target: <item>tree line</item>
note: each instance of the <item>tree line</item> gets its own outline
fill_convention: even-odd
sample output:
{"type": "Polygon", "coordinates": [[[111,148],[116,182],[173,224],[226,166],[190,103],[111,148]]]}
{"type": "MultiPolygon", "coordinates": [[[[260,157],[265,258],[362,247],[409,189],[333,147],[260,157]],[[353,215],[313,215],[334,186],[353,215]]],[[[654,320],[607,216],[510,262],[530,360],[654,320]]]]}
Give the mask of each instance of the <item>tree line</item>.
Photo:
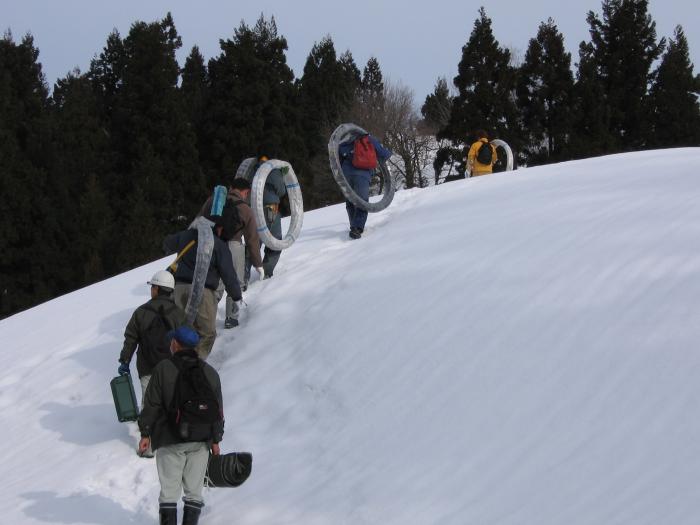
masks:
{"type": "Polygon", "coordinates": [[[0,254],[0,317],[159,258],[163,235],[186,227],[213,186],[230,178],[243,158],[261,155],[290,161],[302,185],[306,210],[339,202],[343,199],[328,172],[327,139],[340,122],[352,121],[371,130],[397,154],[392,162],[396,179],[404,187],[422,187],[444,181],[445,166],[462,173],[464,149],[478,128],[510,143],[520,163],[532,165],[622,151],[700,144],[699,76],[694,76],[686,38],[680,25],[671,39],[658,39],[645,0],[603,0],[602,14],[588,13],[591,41],[581,43],[575,73],[554,20],[543,21],[520,63],[496,41],[485,9],[479,11],[452,84],[442,77],[419,109],[409,87],[384,79],[377,59],[371,57],[361,71],[349,50],[338,54],[329,35],[312,47],[298,79],[286,62],[287,40],[278,33],[275,19],[261,16],[252,27],[241,21],[230,39],[220,39],[220,53],[207,61],[195,45],[181,67],[175,57],[182,43],[170,13],[156,23],[134,22],[125,38],[114,30],[86,72],[75,71],[58,80],[49,92],[31,34],[16,42],[8,31],[0,41],[0,254]]]}
{"type": "Polygon", "coordinates": [[[534,165],[634,150],[700,145],[700,75],[694,75],[686,37],[681,26],[677,26],[672,37],[657,39],[655,24],[648,12],[648,0],[602,0],[602,14],[587,13],[590,41],[581,42],[574,73],[571,54],[565,51],[564,38],[551,18],[540,24],[536,37],[531,39],[521,63],[517,63],[511,51],[500,46],[493,34],[491,20],[482,7],[468,41],[462,49],[462,56],[454,83],[456,94],[452,95],[446,80],[440,79],[422,107],[423,115],[439,139],[443,140],[435,162],[437,167],[464,157],[459,145],[471,141],[475,129],[486,129],[491,136],[505,139],[513,149],[520,164],[534,165]]]}

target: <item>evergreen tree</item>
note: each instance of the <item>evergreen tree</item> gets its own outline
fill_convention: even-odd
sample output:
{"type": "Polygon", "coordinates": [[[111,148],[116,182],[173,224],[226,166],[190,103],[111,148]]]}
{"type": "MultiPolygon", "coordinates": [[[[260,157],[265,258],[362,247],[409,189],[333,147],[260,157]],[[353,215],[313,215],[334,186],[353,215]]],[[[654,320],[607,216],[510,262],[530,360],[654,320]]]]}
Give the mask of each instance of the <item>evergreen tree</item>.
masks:
{"type": "Polygon", "coordinates": [[[292,71],[286,61],[287,40],[279,35],[274,18],[267,20],[261,15],[254,27],[250,29],[243,21],[232,39],[220,41],[222,53],[209,62],[210,95],[207,113],[207,125],[206,138],[210,148],[204,158],[210,183],[233,175],[241,161],[247,157],[263,155],[290,161],[294,165],[304,156],[302,143],[296,128],[295,96],[292,71]]]}
{"type": "MultiPolygon", "coordinates": [[[[127,138],[125,153],[129,156],[131,173],[135,176],[133,188],[140,186],[147,196],[156,196],[167,205],[154,207],[154,216],[160,231],[184,227],[201,204],[203,184],[200,174],[194,135],[189,126],[181,95],[178,89],[179,69],[175,54],[181,46],[181,41],[169,12],[162,21],[149,24],[138,22],[133,25],[124,43],[126,64],[120,96],[120,112],[125,125],[120,132],[127,138]],[[141,168],[145,164],[152,168],[146,171],[141,168]]],[[[160,237],[155,247],[160,250],[160,237]]]]}
{"type": "MultiPolygon", "coordinates": [[[[76,270],[80,272],[81,284],[87,284],[95,282],[108,275],[106,268],[115,266],[108,263],[114,256],[113,249],[114,243],[113,239],[116,234],[113,214],[107,194],[102,190],[98,173],[89,173],[83,192],[79,199],[78,222],[80,228],[79,235],[71,241],[72,251],[77,254],[76,270]]],[[[142,238],[141,232],[136,232],[136,238],[142,238]]],[[[125,267],[131,266],[130,262],[125,267]]]]}
{"type": "Polygon", "coordinates": [[[92,60],[87,76],[91,83],[98,101],[98,106],[102,120],[107,123],[111,120],[114,111],[115,101],[119,90],[123,82],[123,74],[125,63],[124,45],[119,32],[115,30],[108,37],[105,47],[98,57],[92,60]]]}
{"type": "Polygon", "coordinates": [[[0,318],[52,297],[53,285],[46,277],[45,270],[59,254],[50,252],[47,238],[56,233],[55,214],[49,207],[47,196],[51,190],[47,176],[46,133],[47,90],[38,57],[39,51],[35,48],[31,35],[26,35],[18,45],[8,31],[0,41],[0,160],[0,194],[4,196],[0,201],[0,296],[0,318]]]}
{"type": "Polygon", "coordinates": [[[108,141],[107,136],[100,120],[98,104],[89,79],[77,70],[56,82],[50,102],[51,136],[50,179],[52,183],[51,206],[61,226],[50,240],[61,257],[67,263],[59,265],[54,260],[54,267],[61,267],[53,279],[57,293],[63,293],[106,277],[102,261],[109,246],[106,242],[112,235],[111,212],[103,207],[100,218],[84,215],[82,206],[77,201],[83,202],[96,186],[104,171],[108,141]],[[100,224],[101,230],[95,230],[95,224],[100,224]]]}
{"type": "Polygon", "coordinates": [[[338,60],[332,39],[328,36],[314,45],[306,61],[303,74],[298,84],[302,128],[309,160],[309,171],[304,179],[305,199],[310,208],[322,206],[342,201],[341,193],[333,182],[328,170],[327,145],[330,135],[335,128],[349,116],[361,83],[359,72],[350,53],[346,52],[338,60]]]}
{"type": "Polygon", "coordinates": [[[648,134],[649,119],[647,113],[647,90],[651,80],[651,65],[660,55],[665,45],[664,39],[657,43],[655,24],[648,13],[648,0],[602,0],[602,18],[590,11],[587,18],[590,28],[591,41],[586,50],[586,60],[592,60],[584,66],[594,68],[597,80],[603,87],[603,98],[599,101],[604,107],[610,139],[603,145],[606,152],[638,149],[645,146],[645,138],[648,134]]]}
{"type": "Polygon", "coordinates": [[[360,72],[350,51],[347,50],[341,54],[338,60],[340,66],[341,76],[346,84],[356,89],[361,85],[362,81],[360,72]]]}
{"type": "Polygon", "coordinates": [[[349,111],[354,101],[356,93],[360,86],[359,75],[355,76],[356,67],[351,55],[347,52],[342,63],[338,60],[333,42],[329,35],[314,45],[306,61],[299,87],[300,100],[304,132],[309,153],[315,155],[325,150],[328,139],[328,130],[332,131],[341,122],[341,116],[349,111]]]}
{"type": "MultiPolygon", "coordinates": [[[[147,178],[139,177],[140,180],[133,189],[126,202],[129,212],[121,224],[120,235],[129,241],[121,244],[118,252],[114,255],[119,268],[127,268],[145,263],[152,260],[155,248],[160,248],[165,232],[157,223],[157,218],[153,212],[153,195],[143,188],[147,183],[147,178]]],[[[157,158],[152,156],[141,159],[142,163],[139,167],[139,171],[148,172],[159,167],[157,158]]],[[[85,204],[94,206],[90,211],[94,212],[99,206],[99,194],[94,194],[95,201],[85,204]]],[[[186,219],[191,220],[193,213],[186,219]]]]}
{"type": "Polygon", "coordinates": [[[384,98],[384,84],[383,77],[379,63],[375,57],[371,57],[368,61],[363,71],[361,86],[361,96],[362,104],[374,111],[380,112],[383,110],[384,98]]]}
{"type": "Polygon", "coordinates": [[[208,86],[209,82],[208,71],[204,59],[197,46],[194,46],[186,60],[182,73],[181,91],[186,115],[191,126],[197,138],[197,149],[201,157],[206,145],[204,138],[205,122],[206,115],[205,114],[208,102],[208,86]]]}
{"type": "Polygon", "coordinates": [[[492,32],[491,22],[482,6],[469,39],[462,49],[462,56],[458,68],[458,75],[453,79],[458,92],[453,104],[450,120],[445,128],[438,134],[438,138],[448,138],[456,144],[469,144],[474,138],[474,130],[485,129],[490,135],[505,139],[516,152],[521,141],[517,130],[517,113],[514,102],[515,83],[516,79],[515,70],[510,64],[511,58],[509,51],[500,47],[492,32]]]}
{"type": "Polygon", "coordinates": [[[673,37],[669,42],[668,47],[654,76],[655,80],[651,90],[652,133],[648,140],[651,147],[700,146],[700,107],[698,103],[698,95],[700,95],[700,77],[693,75],[693,65],[690,61],[687,40],[681,26],[677,26],[673,37]]]}
{"type": "Polygon", "coordinates": [[[443,129],[448,124],[451,112],[453,102],[453,98],[450,94],[446,79],[442,77],[437,80],[433,93],[427,95],[424,103],[421,108],[421,112],[424,122],[431,131],[436,134],[438,131],[443,129]]]}
{"type": "Polygon", "coordinates": [[[524,158],[531,163],[537,163],[563,159],[571,129],[571,98],[574,81],[571,69],[571,55],[565,51],[563,35],[559,31],[551,18],[541,24],[536,38],[530,40],[525,59],[519,71],[517,86],[517,99],[523,126],[525,141],[523,152],[524,158]]]}
{"type": "Polygon", "coordinates": [[[350,120],[370,131],[375,135],[379,137],[383,137],[386,131],[385,112],[385,87],[383,77],[379,63],[375,57],[371,57],[364,68],[359,87],[356,93],[350,116],[350,120]]]}
{"type": "Polygon", "coordinates": [[[365,100],[370,102],[382,97],[384,93],[384,86],[383,77],[379,63],[375,57],[371,57],[368,61],[363,71],[361,83],[361,89],[365,100]]]}
{"type": "Polygon", "coordinates": [[[103,106],[103,118],[110,137],[111,156],[102,188],[106,190],[120,233],[137,219],[143,219],[143,212],[132,205],[141,191],[151,203],[149,221],[154,227],[141,229],[142,243],[121,235],[116,235],[114,248],[121,256],[111,258],[109,272],[121,271],[159,256],[163,234],[185,226],[201,204],[205,191],[199,166],[194,134],[189,124],[181,93],[178,87],[179,68],[174,54],[182,44],[169,13],[163,20],[153,23],[135,22],[123,41],[116,32],[110,35],[105,50],[92,64],[88,75],[103,106]]]}
{"type": "Polygon", "coordinates": [[[577,79],[574,86],[573,123],[569,149],[572,158],[581,158],[600,155],[613,150],[613,138],[609,128],[609,110],[604,102],[605,98],[604,86],[599,82],[598,71],[595,63],[593,46],[589,43],[582,42],[579,47],[579,60],[577,74],[577,79]]]}

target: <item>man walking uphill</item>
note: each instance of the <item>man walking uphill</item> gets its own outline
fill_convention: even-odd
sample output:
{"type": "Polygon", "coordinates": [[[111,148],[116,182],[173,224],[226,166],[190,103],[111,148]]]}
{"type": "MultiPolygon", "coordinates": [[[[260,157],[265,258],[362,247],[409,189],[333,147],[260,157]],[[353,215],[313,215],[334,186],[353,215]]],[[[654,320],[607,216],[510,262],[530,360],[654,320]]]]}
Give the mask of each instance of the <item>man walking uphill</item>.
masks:
{"type": "MultiPolygon", "coordinates": [[[[168,332],[184,323],[185,317],[184,311],[175,304],[173,298],[173,293],[175,282],[172,274],[164,270],[155,273],[149,282],[151,299],[136,309],[132,315],[125,329],[123,347],[119,357],[120,365],[117,372],[121,375],[130,373],[129,365],[135,352],[137,353],[136,365],[142,389],[142,405],[153,368],[162,360],[170,358],[169,342],[167,338],[168,332]]],[[[150,450],[141,455],[144,457],[153,457],[150,450]]]]}
{"type": "MultiPolygon", "coordinates": [[[[238,280],[232,262],[231,253],[226,243],[220,238],[223,231],[222,217],[216,217],[217,222],[214,227],[214,244],[209,266],[206,270],[206,277],[200,303],[197,309],[194,321],[194,326],[201,338],[196,350],[202,359],[206,359],[211,351],[216,337],[216,317],[218,303],[216,293],[220,279],[223,281],[226,291],[234,301],[239,301],[242,297],[238,280]]],[[[187,305],[192,291],[197,265],[197,249],[193,246],[199,242],[199,234],[197,229],[189,229],[169,236],[164,240],[163,247],[166,254],[177,252],[181,255],[175,274],[175,303],[187,312],[187,305]]]]}
{"type": "MultiPolygon", "coordinates": [[[[374,137],[368,134],[359,137],[352,141],[341,143],[338,149],[339,157],[341,161],[341,168],[349,184],[358,196],[365,201],[369,201],[370,181],[379,161],[385,161],[391,157],[392,152],[386,148],[374,137]]],[[[351,201],[346,200],[346,207],[350,228],[349,235],[351,239],[359,239],[364,231],[368,215],[367,210],[354,205],[351,201]]]]}
{"type": "MultiPolygon", "coordinates": [[[[265,182],[263,194],[263,203],[265,222],[272,236],[282,240],[282,226],[280,208],[280,204],[282,199],[287,193],[283,174],[279,167],[271,170],[265,182]]],[[[281,255],[281,251],[275,250],[265,245],[263,263],[262,267],[264,271],[264,278],[271,278],[281,255]]],[[[266,156],[261,156],[259,165],[268,160],[266,156]]],[[[251,263],[253,256],[251,249],[251,263]]]]}
{"type": "MultiPolygon", "coordinates": [[[[222,235],[222,240],[228,243],[228,247],[231,254],[233,266],[240,284],[244,282],[246,251],[250,251],[250,259],[262,279],[264,275],[263,262],[260,253],[260,243],[254,214],[248,203],[251,187],[250,183],[245,178],[234,178],[229,185],[225,206],[235,206],[237,213],[228,215],[237,219],[237,223],[227,229],[225,224],[224,231],[229,235],[222,235]],[[242,241],[245,240],[245,247],[242,241]]],[[[239,305],[231,296],[227,296],[226,307],[225,328],[233,328],[239,325],[239,305]]],[[[199,213],[200,216],[210,217],[210,212],[214,197],[210,197],[204,204],[199,213]]],[[[224,287],[222,282],[217,290],[217,299],[223,296],[224,287]]]]}
{"type": "Polygon", "coordinates": [[[220,378],[215,370],[199,358],[194,348],[199,341],[199,335],[186,325],[170,332],[172,357],[159,363],[154,370],[146,394],[144,406],[139,418],[139,427],[141,432],[140,451],[145,451],[150,445],[156,454],[156,462],[160,484],[159,511],[161,525],[177,525],[177,503],[184,489],[184,506],[183,525],[197,525],[204,504],[202,494],[204,481],[210,450],[213,455],[220,454],[219,443],[222,439],[224,430],[223,407],[220,378]]]}
{"type": "Polygon", "coordinates": [[[497,160],[497,155],[495,147],[490,143],[486,132],[482,130],[478,130],[475,134],[477,139],[471,146],[467,156],[467,169],[470,177],[474,177],[492,173],[493,167],[497,160]]]}

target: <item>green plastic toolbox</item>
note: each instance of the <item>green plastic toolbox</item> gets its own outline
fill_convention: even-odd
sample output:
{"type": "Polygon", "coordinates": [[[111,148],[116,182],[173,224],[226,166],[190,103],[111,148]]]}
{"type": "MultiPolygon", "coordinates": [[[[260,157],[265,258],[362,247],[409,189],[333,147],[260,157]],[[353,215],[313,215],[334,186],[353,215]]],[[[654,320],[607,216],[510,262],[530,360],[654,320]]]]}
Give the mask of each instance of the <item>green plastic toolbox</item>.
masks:
{"type": "Polygon", "coordinates": [[[139,412],[135,393],[130,373],[113,378],[110,383],[111,388],[118,420],[119,422],[134,421],[138,419],[139,412]]]}

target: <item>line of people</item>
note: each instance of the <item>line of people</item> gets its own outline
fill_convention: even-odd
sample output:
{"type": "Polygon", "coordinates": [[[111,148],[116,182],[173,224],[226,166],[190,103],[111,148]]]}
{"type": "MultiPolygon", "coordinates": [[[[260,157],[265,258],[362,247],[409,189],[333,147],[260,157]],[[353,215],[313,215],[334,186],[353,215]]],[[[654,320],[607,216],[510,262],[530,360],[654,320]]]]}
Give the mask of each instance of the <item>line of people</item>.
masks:
{"type": "MultiPolygon", "coordinates": [[[[255,214],[249,204],[251,185],[246,179],[234,178],[229,183],[226,199],[227,213],[211,215],[213,196],[204,203],[199,213],[213,222],[214,244],[206,276],[202,299],[192,326],[185,325],[185,309],[191,293],[196,270],[198,229],[188,229],[167,236],[163,242],[165,254],[178,253],[176,261],[168,270],[157,271],[148,282],[151,299],[134,311],[125,329],[124,342],[119,358],[118,374],[130,374],[130,363],[136,353],[136,367],[142,390],[142,407],[138,423],[141,437],[137,453],[143,457],[155,457],[161,489],[159,499],[160,524],[177,525],[177,503],[184,490],[184,506],[183,525],[197,525],[203,504],[202,492],[209,454],[219,455],[224,426],[223,405],[220,380],[215,370],[206,363],[215,341],[218,304],[225,290],[227,294],[225,328],[238,327],[242,292],[247,288],[251,266],[255,267],[260,279],[272,277],[281,253],[266,247],[262,258],[255,214]],[[192,415],[192,423],[182,430],[189,411],[203,411],[192,415]],[[198,425],[204,429],[186,436],[198,425]]],[[[272,170],[266,181],[263,200],[266,225],[274,236],[281,238],[280,202],[287,190],[280,170],[272,170]]],[[[261,157],[259,164],[268,159],[261,157]]]]}
{"type": "MultiPolygon", "coordinates": [[[[235,178],[229,181],[222,213],[213,214],[214,195],[205,200],[198,214],[212,221],[213,245],[200,302],[192,326],[186,326],[185,310],[191,295],[197,264],[198,229],[190,228],[167,236],[162,243],[166,254],[178,253],[175,263],[166,270],[158,271],[149,281],[151,299],[134,311],[125,329],[124,342],[119,358],[118,374],[129,374],[132,357],[136,354],[137,368],[142,390],[142,408],[138,421],[141,436],[137,451],[141,457],[155,457],[161,489],[159,499],[160,525],[175,525],[177,521],[177,503],[184,490],[183,525],[197,525],[204,504],[202,492],[209,455],[220,455],[219,443],[223,437],[224,420],[220,378],[214,369],[206,363],[215,342],[218,304],[226,291],[225,330],[239,326],[240,302],[250,280],[250,268],[255,267],[260,280],[272,277],[282,252],[266,247],[262,258],[257,222],[250,204],[251,183],[243,178],[235,178]],[[206,408],[193,420],[199,422],[211,416],[207,431],[184,437],[183,416],[193,405],[206,408]],[[183,399],[183,391],[197,398],[192,400],[183,399]]],[[[265,224],[275,238],[282,238],[280,203],[287,190],[280,169],[272,169],[268,175],[264,186],[263,203],[265,224]]],[[[353,146],[345,144],[340,149],[344,172],[351,186],[361,198],[368,200],[372,170],[353,164],[353,146]]],[[[360,238],[367,218],[367,212],[347,201],[351,238],[360,238]]],[[[392,154],[371,136],[372,146],[382,161],[392,154]]],[[[260,157],[256,170],[268,158],[260,157]]]]}

